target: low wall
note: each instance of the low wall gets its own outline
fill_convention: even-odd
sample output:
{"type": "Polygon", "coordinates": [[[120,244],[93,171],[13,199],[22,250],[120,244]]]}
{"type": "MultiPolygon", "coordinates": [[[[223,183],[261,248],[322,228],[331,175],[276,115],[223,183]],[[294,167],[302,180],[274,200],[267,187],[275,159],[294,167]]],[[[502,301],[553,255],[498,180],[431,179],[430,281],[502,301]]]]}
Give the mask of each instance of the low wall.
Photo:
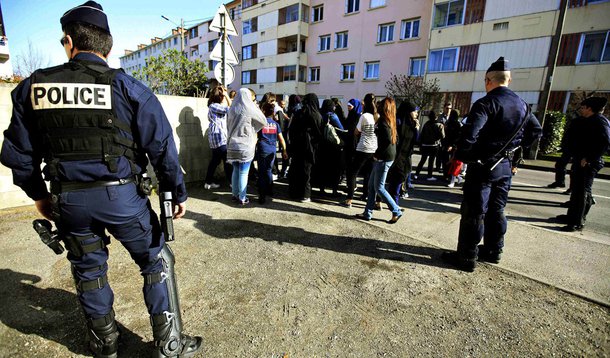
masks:
{"type": "MultiPolygon", "coordinates": [[[[185,181],[190,182],[202,181],[205,177],[207,166],[211,157],[211,151],[209,147],[207,135],[208,123],[207,110],[207,99],[189,97],[163,96],[158,96],[173,129],[181,165],[185,173],[185,181]]],[[[32,200],[25,195],[18,186],[13,185],[11,170],[0,164],[0,209],[33,204],[32,200]]],[[[2,134],[10,122],[12,107],[10,93],[16,86],[12,84],[0,84],[0,130],[2,134]]],[[[0,138],[0,146],[4,139],[3,133],[0,138]]],[[[222,164],[216,169],[222,173],[222,164]]]]}

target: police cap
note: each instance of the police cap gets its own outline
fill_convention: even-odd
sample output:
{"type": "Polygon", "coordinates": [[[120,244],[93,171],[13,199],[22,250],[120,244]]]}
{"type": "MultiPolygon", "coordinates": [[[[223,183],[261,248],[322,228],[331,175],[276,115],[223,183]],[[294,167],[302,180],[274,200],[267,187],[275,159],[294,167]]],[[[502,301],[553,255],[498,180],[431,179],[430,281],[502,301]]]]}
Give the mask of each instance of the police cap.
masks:
{"type": "Polygon", "coordinates": [[[491,72],[500,71],[510,71],[509,64],[508,66],[508,61],[503,58],[505,57],[499,57],[498,60],[491,64],[491,66],[487,69],[487,73],[491,72]]]}
{"type": "Polygon", "coordinates": [[[594,112],[600,112],[606,105],[608,100],[604,97],[589,97],[584,100],[581,103],[582,106],[586,106],[591,108],[594,112]]]}
{"type": "Polygon", "coordinates": [[[61,18],[60,21],[62,28],[69,23],[82,23],[95,26],[109,33],[110,31],[106,15],[103,11],[102,6],[94,1],[88,1],[83,4],[75,7],[65,12],[61,18]]]}

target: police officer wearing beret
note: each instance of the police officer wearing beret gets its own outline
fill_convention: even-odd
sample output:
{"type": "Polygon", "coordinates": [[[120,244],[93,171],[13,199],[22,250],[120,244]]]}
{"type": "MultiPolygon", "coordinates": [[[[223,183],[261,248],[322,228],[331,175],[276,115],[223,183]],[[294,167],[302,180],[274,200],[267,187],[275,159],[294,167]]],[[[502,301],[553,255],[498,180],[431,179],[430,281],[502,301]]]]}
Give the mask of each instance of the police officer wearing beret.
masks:
{"type": "Polygon", "coordinates": [[[602,158],[610,146],[610,131],[608,119],[602,115],[607,102],[605,97],[589,97],[582,102],[578,111],[581,116],[573,125],[573,132],[567,144],[568,150],[572,155],[572,161],[570,182],[572,190],[567,213],[567,225],[564,230],[570,232],[582,230],[586,221],[586,217],[593,203],[592,186],[595,175],[605,165],[602,158]]]}
{"type": "Polygon", "coordinates": [[[14,181],[35,203],[37,209],[46,218],[54,220],[67,251],[77,289],[77,294],[86,318],[90,348],[96,357],[116,357],[119,337],[113,309],[113,293],[107,279],[109,238],[105,234],[106,230],[125,247],[139,267],[143,278],[143,293],[153,332],[156,357],[190,356],[201,348],[202,339],[183,335],[173,264],[173,256],[161,231],[159,222],[146,195],[137,185],[146,169],[149,159],[160,181],[160,190],[173,193],[174,219],[184,216],[187,196],[171,127],[158,100],[150,90],[121,70],[109,69],[106,60],[113,44],[106,16],[101,6],[92,0],[67,11],[61,19],[63,34],[61,42],[70,61],[63,65],[39,70],[20,83],[12,93],[13,109],[11,122],[5,133],[0,159],[3,164],[12,169],[14,181]],[[47,190],[44,180],[50,181],[51,195],[47,190]],[[44,170],[39,169],[43,160],[44,170]]]}
{"type": "Polygon", "coordinates": [[[463,190],[463,198],[457,251],[443,254],[443,260],[462,270],[471,272],[475,269],[477,257],[481,260],[498,263],[504,246],[504,235],[507,229],[507,222],[504,212],[512,179],[511,166],[512,153],[520,146],[527,147],[542,134],[542,130],[536,118],[532,115],[526,102],[507,87],[512,81],[508,61],[501,57],[490,66],[485,75],[485,87],[487,95],[475,102],[472,107],[457,146],[456,159],[469,163],[463,190]],[[485,244],[478,248],[481,238],[485,244]]]}

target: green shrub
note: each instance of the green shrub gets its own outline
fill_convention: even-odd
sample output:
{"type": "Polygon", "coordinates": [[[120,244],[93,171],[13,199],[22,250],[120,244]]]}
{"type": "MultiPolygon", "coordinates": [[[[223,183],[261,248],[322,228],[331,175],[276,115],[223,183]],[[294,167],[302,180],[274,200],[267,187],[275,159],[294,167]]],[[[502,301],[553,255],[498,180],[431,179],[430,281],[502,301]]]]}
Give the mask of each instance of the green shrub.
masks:
{"type": "Polygon", "coordinates": [[[548,154],[557,152],[561,150],[561,144],[566,121],[566,116],[564,113],[557,111],[547,111],[543,128],[543,134],[540,140],[540,152],[543,154],[548,154]]]}

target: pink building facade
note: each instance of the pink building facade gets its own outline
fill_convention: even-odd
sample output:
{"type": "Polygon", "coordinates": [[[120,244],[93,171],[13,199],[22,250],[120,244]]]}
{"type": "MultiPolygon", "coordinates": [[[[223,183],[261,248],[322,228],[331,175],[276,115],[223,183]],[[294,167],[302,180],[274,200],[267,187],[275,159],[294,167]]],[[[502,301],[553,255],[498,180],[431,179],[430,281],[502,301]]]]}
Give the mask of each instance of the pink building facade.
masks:
{"type": "Polygon", "coordinates": [[[335,97],[340,98],[344,106],[350,98],[362,99],[366,93],[373,93],[378,96],[385,96],[387,92],[385,86],[392,74],[409,74],[422,77],[425,71],[426,55],[428,47],[432,2],[427,0],[313,0],[310,3],[311,12],[307,50],[308,65],[307,70],[307,92],[317,93],[320,99],[335,97]]]}

